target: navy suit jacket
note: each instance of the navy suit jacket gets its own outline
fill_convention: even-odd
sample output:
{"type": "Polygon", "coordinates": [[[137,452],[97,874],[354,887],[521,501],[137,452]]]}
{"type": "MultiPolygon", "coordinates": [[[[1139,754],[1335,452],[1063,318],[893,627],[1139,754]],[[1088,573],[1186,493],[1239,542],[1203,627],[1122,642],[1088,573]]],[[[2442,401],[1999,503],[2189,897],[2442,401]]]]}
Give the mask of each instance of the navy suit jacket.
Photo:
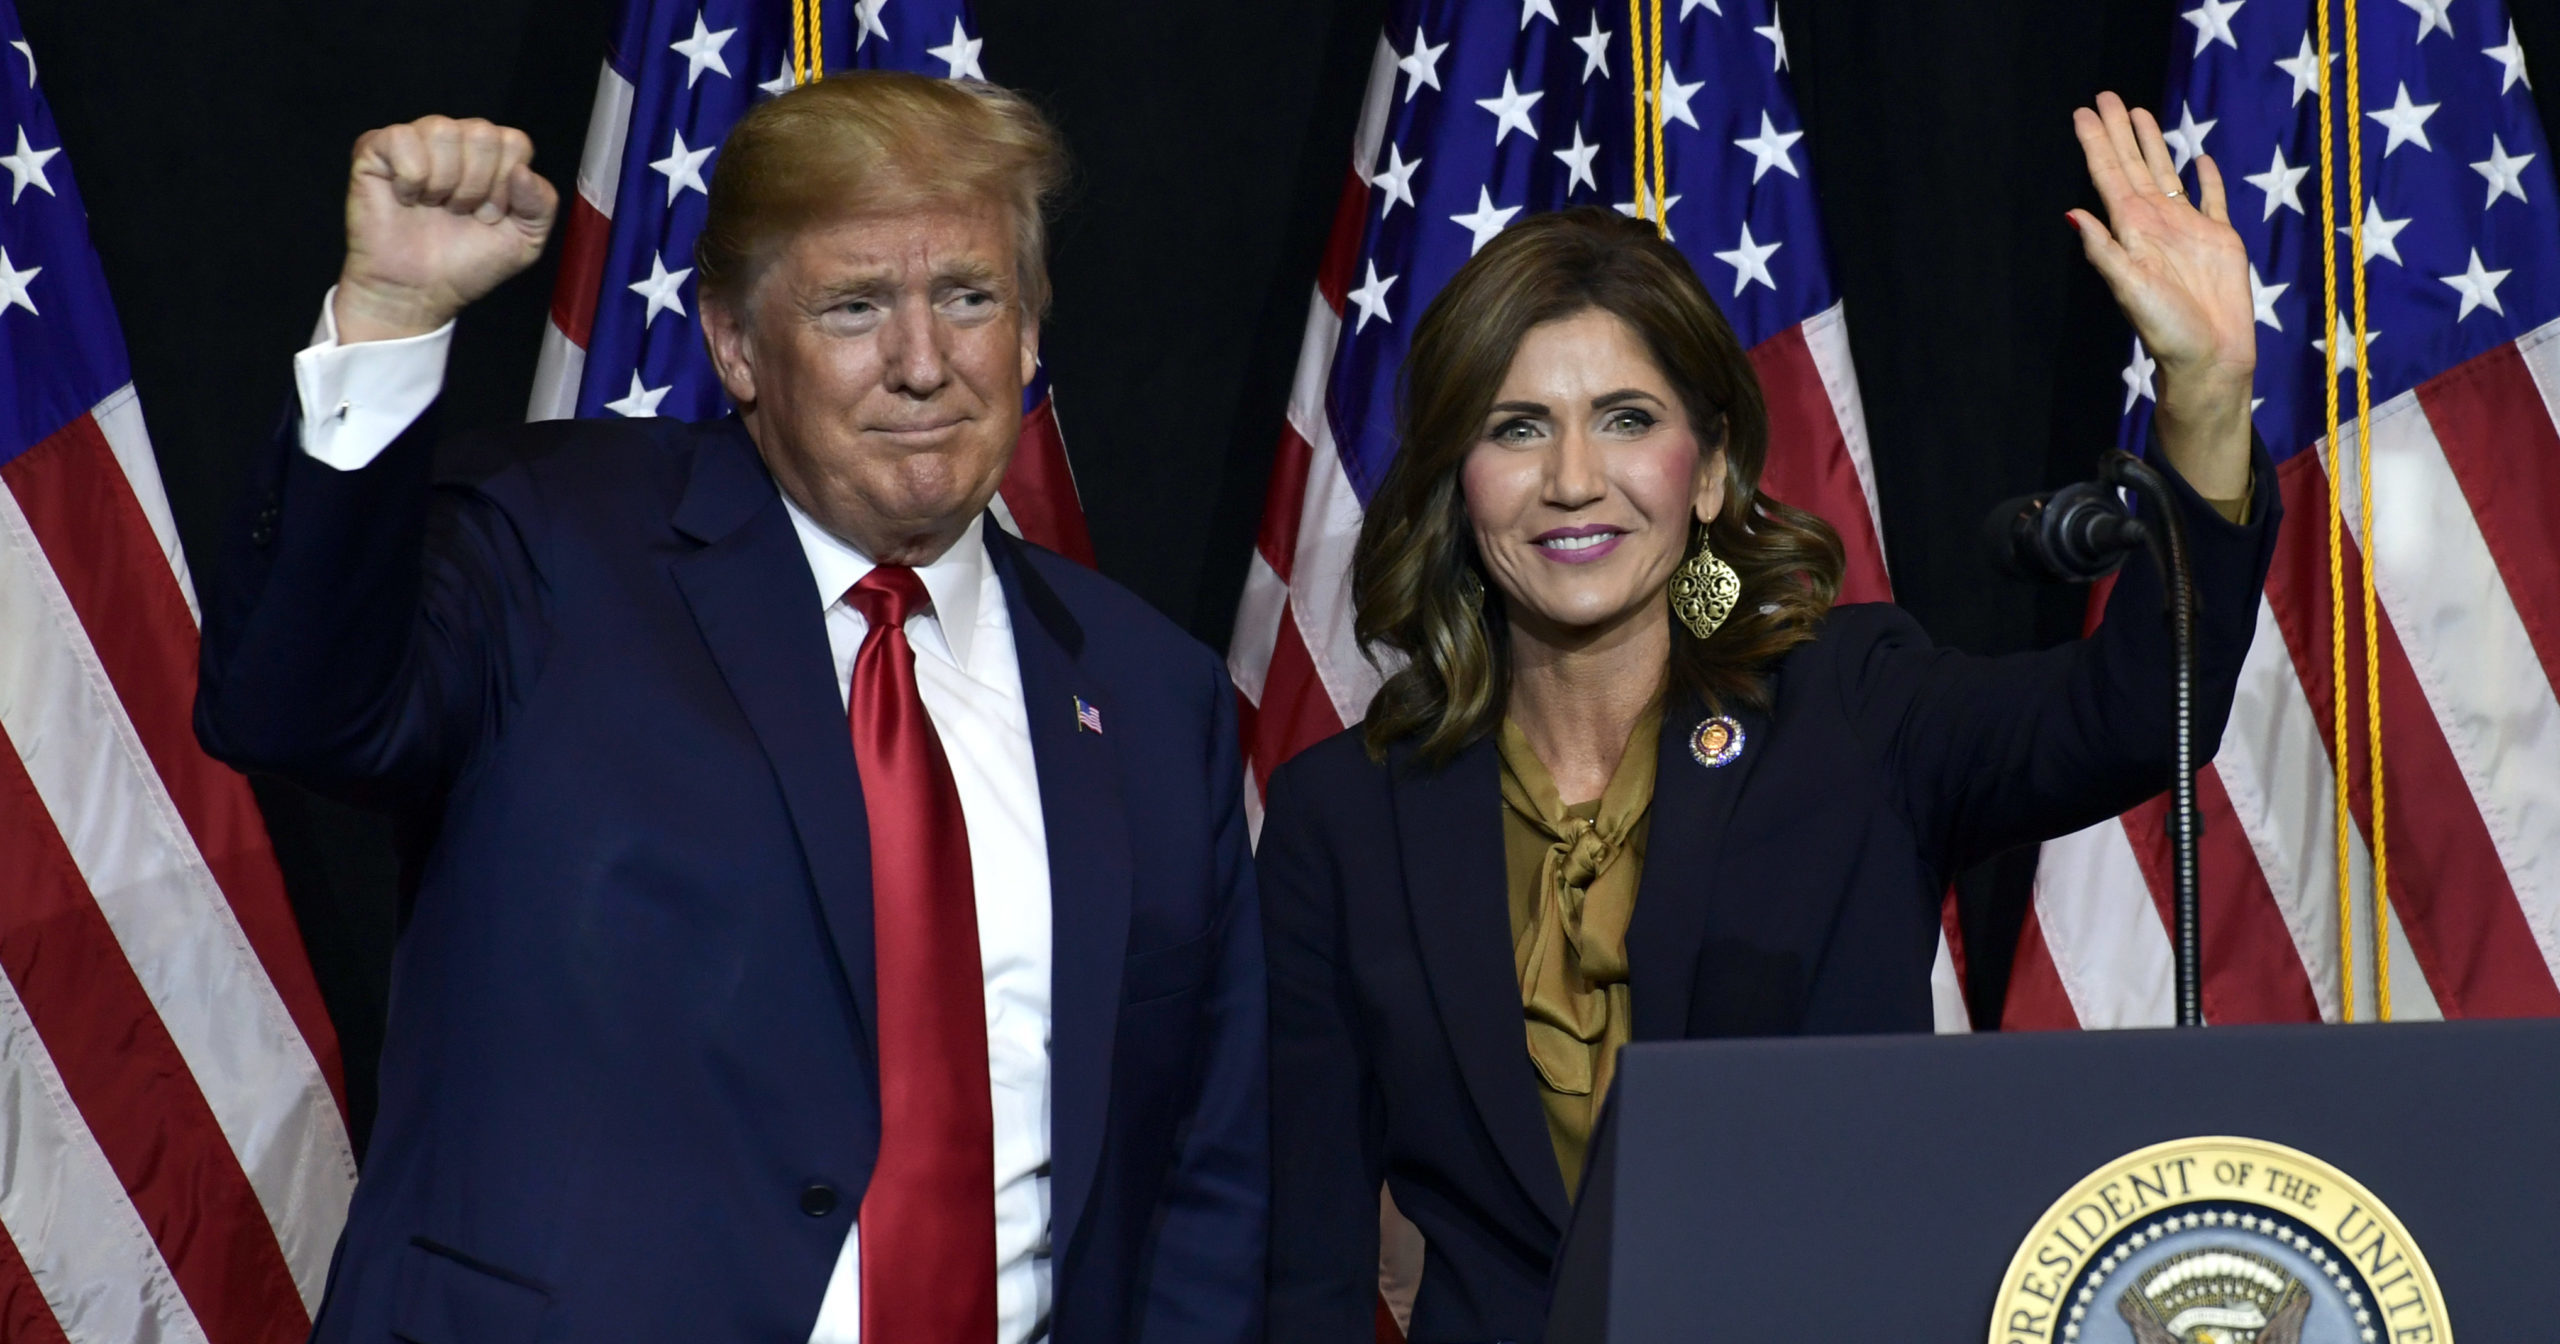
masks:
{"type": "MultiPolygon", "coordinates": [[[[2172,661],[2159,581],[2140,558],[2123,568],[2098,633],[2043,653],[1982,659],[1935,648],[1898,607],[1844,605],[1773,670],[1769,713],[1736,709],[1746,746],[1727,766],[1702,768],[1687,745],[1703,709],[1677,702],[1665,713],[1643,874],[1627,940],[1635,1040],[1928,1030],[1940,898],[1952,874],[1991,852],[2091,825],[2165,788],[2172,774],[2172,661]]],[[[1527,1054],[1508,914],[1497,753],[1489,736],[1433,770],[1402,746],[1373,763],[1354,729],[1303,753],[1273,776],[1259,854],[1271,973],[1274,1162],[1272,1339],[1278,1344],[1365,1342],[1375,1298],[1380,1180],[1428,1242],[1411,1340],[1533,1343],[1545,1329],[1551,1260],[1571,1211],[1527,1054]]],[[[2229,524],[2179,484],[2199,594],[2198,760],[2211,758],[2249,643],[2278,518],[2273,469],[2258,453],[2251,526],[2229,524]]]]}
{"type": "MultiPolygon", "coordinates": [[[[197,732],[216,757],[339,792],[440,803],[442,822],[395,960],[377,1122],[314,1338],[447,1344],[571,1341],[805,1341],[878,1153],[876,1002],[864,803],[811,574],[774,484],[739,423],[564,422],[509,430],[521,464],[473,487],[431,487],[429,430],[416,425],[367,467],[340,473],[299,452],[292,424],[261,453],[207,602],[197,732]]],[[[1043,810],[1054,908],[1052,1199],[1054,1338],[1064,1344],[1259,1338],[1268,1180],[1263,963],[1230,685],[1218,660],[1123,588],[989,526],[984,533],[1013,619],[1043,810]],[[1076,699],[1100,709],[1104,733],[1078,730],[1076,699]]]]}

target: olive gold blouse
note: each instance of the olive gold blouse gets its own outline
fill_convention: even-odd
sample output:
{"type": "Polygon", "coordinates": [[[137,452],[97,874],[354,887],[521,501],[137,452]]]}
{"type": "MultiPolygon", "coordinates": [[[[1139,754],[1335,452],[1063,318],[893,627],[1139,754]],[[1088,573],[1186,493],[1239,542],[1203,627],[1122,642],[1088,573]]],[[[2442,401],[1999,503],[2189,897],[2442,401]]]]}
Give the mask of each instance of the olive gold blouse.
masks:
{"type": "Polygon", "coordinates": [[[1617,1051],[1633,1036],[1626,936],[1641,876],[1655,779],[1660,713],[1653,710],[1640,719],[1601,798],[1568,806],[1519,727],[1506,718],[1498,736],[1507,889],[1516,972],[1524,1009],[1527,1050],[1536,1070],[1549,1135],[1568,1191],[1577,1188],[1592,1127],[1612,1079],[1617,1051]]]}

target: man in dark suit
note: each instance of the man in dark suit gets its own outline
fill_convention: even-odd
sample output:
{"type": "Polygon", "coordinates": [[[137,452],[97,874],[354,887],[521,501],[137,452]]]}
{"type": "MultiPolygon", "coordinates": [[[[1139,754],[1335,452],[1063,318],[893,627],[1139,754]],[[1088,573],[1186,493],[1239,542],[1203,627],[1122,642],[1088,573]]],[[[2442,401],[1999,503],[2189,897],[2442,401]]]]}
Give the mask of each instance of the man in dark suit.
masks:
{"type": "Polygon", "coordinates": [[[370,133],[355,146],[345,269],[296,371],[299,411],[257,464],[208,601],[197,731],[217,757],[342,792],[425,800],[443,817],[395,963],[379,1119],[314,1337],[484,1344],[515,1340],[1234,1341],[1259,1336],[1267,1203],[1263,976],[1229,685],[1217,659],[1121,588],[989,525],[985,511],[1012,450],[1046,290],[1039,211],[1059,172],[1055,134],[1010,93],[907,76],[859,75],[802,87],[751,112],[722,150],[697,267],[710,353],[739,414],[716,422],[563,422],[507,432],[518,465],[475,487],[431,488],[429,417],[454,314],[538,256],[557,207],[520,132],[438,118],[370,133]]]}

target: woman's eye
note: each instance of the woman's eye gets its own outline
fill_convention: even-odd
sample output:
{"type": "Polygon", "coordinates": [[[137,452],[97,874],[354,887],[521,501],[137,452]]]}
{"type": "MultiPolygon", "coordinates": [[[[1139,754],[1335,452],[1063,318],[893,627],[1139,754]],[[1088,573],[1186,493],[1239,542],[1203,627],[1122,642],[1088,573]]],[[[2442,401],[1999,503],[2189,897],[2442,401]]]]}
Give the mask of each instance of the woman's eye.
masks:
{"type": "Polygon", "coordinates": [[[1496,442],[1507,444],[1516,444],[1528,442],[1536,436],[1536,425],[1525,419],[1514,419],[1498,425],[1489,436],[1496,442]]]}
{"type": "Polygon", "coordinates": [[[1605,423],[1607,429],[1615,432],[1634,433],[1649,428],[1656,422],[1653,416],[1643,411],[1634,409],[1621,409],[1611,414],[1605,423]]]}

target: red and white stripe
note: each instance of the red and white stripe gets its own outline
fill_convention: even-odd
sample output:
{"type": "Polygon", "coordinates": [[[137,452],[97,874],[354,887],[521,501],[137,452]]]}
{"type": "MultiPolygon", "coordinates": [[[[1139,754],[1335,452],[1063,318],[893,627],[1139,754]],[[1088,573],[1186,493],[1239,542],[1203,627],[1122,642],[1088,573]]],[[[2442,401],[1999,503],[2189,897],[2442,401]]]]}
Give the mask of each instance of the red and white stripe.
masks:
{"type": "Polygon", "coordinates": [[[1366,165],[1375,162],[1383,137],[1398,58],[1383,35],[1375,51],[1344,186],[1321,266],[1267,489],[1263,517],[1231,637],[1228,666],[1238,690],[1248,773],[1245,802],[1258,835],[1262,795],[1272,770],[1291,755],[1361,719],[1382,679],[1353,639],[1350,562],[1361,524],[1363,508],[1339,460],[1324,398],[1370,192],[1366,165]]]}
{"type": "Polygon", "coordinates": [[[0,468],[0,826],[0,1082],[0,1333],[10,1339],[287,1341],[307,1334],[355,1182],[336,1047],[248,784],[201,752],[190,727],[198,641],[194,597],[131,387],[0,468]]]}
{"type": "MultiPolygon", "coordinates": [[[[1369,202],[1368,166],[1379,154],[1396,72],[1396,53],[1382,37],[1376,51],[1346,179],[1318,279],[1229,652],[1229,669],[1238,689],[1249,770],[1247,808],[1258,832],[1262,792],[1272,770],[1293,754],[1363,718],[1381,678],[1354,638],[1350,566],[1362,519],[1361,504],[1338,458],[1324,397],[1369,202]]],[[[1772,495],[1820,514],[1839,528],[1848,556],[1843,601],[1885,600],[1890,597],[1871,459],[1842,307],[1837,304],[1749,352],[1771,411],[1772,441],[1763,484],[1772,495]]],[[[1965,1018],[1952,950],[1942,937],[1934,985],[1941,1029],[1963,1030],[1965,1018]]]]}
{"type": "MultiPolygon", "coordinates": [[[[2357,1018],[2375,1016],[2369,888],[2371,814],[2362,690],[2364,651],[2353,578],[2359,554],[2375,559],[2391,907],[2386,921],[2393,1015],[2398,1019],[2560,1014],[2560,1007],[2560,548],[2560,321],[2467,362],[2374,409],[2375,544],[2362,537],[2353,494],[2348,498],[2350,869],[2359,894],[2350,924],[2357,1018]]],[[[2325,444],[2278,467],[2287,513],[2228,732],[2202,783],[2206,1017],[2215,1021],[2338,1020],[2342,1005],[2333,813],[2331,605],[2323,518],[2332,506],[2325,444]]],[[[2166,908],[2167,848],[2158,803],[2046,846],[2004,1023],[2032,1027],[2163,1025],[2171,1020],[2166,908]]]]}
{"type": "Polygon", "coordinates": [[[527,418],[534,421],[574,417],[598,297],[635,95],[634,86],[607,61],[602,63],[596,98],[572,196],[566,204],[561,258],[550,314],[543,336],[527,418]]]}
{"type": "MultiPolygon", "coordinates": [[[[574,418],[603,277],[621,169],[635,104],[635,87],[607,61],[602,64],[596,98],[573,193],[566,206],[560,267],[540,349],[527,416],[528,421],[574,418]]],[[[992,503],[998,522],[1009,531],[1089,566],[1096,560],[1051,397],[1046,397],[1024,417],[1014,457],[992,503]]]]}

